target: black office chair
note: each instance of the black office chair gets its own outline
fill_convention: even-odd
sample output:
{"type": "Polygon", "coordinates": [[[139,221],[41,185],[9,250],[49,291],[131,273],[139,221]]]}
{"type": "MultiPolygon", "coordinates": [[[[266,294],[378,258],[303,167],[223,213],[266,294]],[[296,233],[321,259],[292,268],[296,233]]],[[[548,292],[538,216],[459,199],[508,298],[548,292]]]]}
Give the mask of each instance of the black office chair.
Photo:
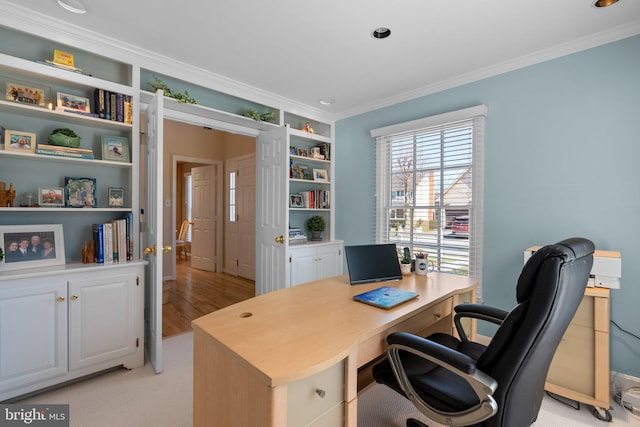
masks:
{"type": "MultiPolygon", "coordinates": [[[[391,334],[387,337],[389,358],[373,367],[373,375],[376,381],[390,387],[411,400],[417,409],[433,421],[450,426],[523,427],[531,425],[536,419],[543,399],[545,378],[557,347],[581,302],[593,262],[594,243],[584,238],[572,238],[542,248],[535,252],[523,268],[517,283],[517,304],[510,312],[477,304],[462,304],[455,307],[455,323],[460,339],[439,332],[425,338],[401,332],[391,334]],[[488,346],[469,341],[459,321],[465,317],[489,321],[500,325],[488,346]]],[[[410,419],[406,422],[409,427],[425,426],[419,420],[410,419]]]]}

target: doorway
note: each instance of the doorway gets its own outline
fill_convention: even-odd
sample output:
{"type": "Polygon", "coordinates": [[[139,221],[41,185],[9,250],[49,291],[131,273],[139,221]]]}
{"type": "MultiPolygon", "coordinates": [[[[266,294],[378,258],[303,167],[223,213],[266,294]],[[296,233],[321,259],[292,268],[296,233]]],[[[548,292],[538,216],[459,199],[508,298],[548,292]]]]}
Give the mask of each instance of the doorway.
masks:
{"type": "MultiPolygon", "coordinates": [[[[256,138],[173,120],[164,119],[164,161],[166,173],[164,177],[165,243],[173,246],[180,224],[187,215],[185,203],[184,175],[195,167],[217,164],[221,171],[220,199],[223,207],[221,217],[227,217],[228,195],[222,184],[226,176],[225,163],[230,159],[250,157],[255,158],[256,138]]],[[[163,300],[163,337],[191,330],[191,320],[216,310],[251,297],[255,295],[255,284],[253,280],[238,276],[239,272],[227,274],[224,259],[225,234],[223,221],[219,220],[220,230],[217,236],[219,260],[214,272],[191,268],[192,254],[179,258],[176,253],[165,254],[163,274],[165,281],[163,300]]],[[[252,182],[255,188],[255,165],[252,182]]],[[[250,206],[255,211],[255,202],[250,206]]],[[[255,261],[253,267],[255,272],[255,261]]]]}

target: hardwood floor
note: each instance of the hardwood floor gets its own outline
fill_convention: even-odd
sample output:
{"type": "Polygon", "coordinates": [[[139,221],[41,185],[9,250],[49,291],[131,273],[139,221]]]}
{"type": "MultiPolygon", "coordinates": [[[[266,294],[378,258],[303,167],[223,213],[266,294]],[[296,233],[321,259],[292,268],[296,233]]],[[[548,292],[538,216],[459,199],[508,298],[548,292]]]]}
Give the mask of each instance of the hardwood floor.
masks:
{"type": "Polygon", "coordinates": [[[191,325],[192,320],[219,309],[255,296],[255,282],[247,279],[222,273],[213,273],[196,269],[191,269],[189,265],[190,261],[178,260],[176,270],[178,280],[174,280],[165,282],[166,302],[163,306],[163,338],[192,330],[191,325]]]}

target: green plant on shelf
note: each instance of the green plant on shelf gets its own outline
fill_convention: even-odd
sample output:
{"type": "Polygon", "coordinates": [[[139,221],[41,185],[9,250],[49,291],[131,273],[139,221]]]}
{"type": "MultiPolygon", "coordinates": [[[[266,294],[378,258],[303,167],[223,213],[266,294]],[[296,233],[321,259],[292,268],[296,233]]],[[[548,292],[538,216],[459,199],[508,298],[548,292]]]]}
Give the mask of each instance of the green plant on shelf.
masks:
{"type": "Polygon", "coordinates": [[[247,109],[242,115],[257,121],[262,121],[270,123],[275,123],[274,113],[273,111],[269,111],[265,113],[260,113],[254,109],[247,109]]]}
{"type": "Polygon", "coordinates": [[[184,93],[174,92],[170,89],[166,83],[162,81],[159,77],[154,75],[154,81],[147,83],[155,92],[159,89],[163,90],[165,96],[172,98],[176,100],[180,103],[192,104],[196,104],[197,102],[194,98],[189,95],[187,90],[184,91],[184,93]]]}

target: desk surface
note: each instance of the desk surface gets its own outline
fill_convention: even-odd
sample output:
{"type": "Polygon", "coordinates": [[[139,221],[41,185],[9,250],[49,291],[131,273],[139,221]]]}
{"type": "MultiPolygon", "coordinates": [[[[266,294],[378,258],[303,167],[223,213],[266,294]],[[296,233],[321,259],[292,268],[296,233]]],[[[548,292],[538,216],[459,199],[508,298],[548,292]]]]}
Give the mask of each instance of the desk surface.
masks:
{"type": "Polygon", "coordinates": [[[476,279],[460,276],[431,272],[427,276],[409,275],[400,281],[350,286],[347,275],[303,284],[262,295],[230,306],[192,321],[194,329],[202,331],[224,347],[269,386],[274,387],[307,377],[323,370],[346,358],[361,342],[378,333],[453,295],[473,289],[478,284],[476,279]],[[388,310],[375,307],[352,300],[355,295],[384,285],[414,291],[420,294],[418,298],[388,310]]]}

